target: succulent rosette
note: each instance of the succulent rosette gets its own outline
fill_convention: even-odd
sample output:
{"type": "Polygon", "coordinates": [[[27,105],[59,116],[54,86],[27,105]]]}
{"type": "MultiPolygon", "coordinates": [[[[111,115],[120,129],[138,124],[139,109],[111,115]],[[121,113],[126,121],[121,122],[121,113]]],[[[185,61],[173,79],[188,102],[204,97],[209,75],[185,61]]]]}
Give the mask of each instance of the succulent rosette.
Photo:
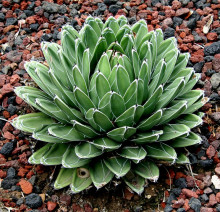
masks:
{"type": "Polygon", "coordinates": [[[145,21],[141,20],[129,27],[126,17],[122,16],[117,19],[111,17],[104,23],[98,18],[88,17],[79,33],[72,27],[67,25],[62,28],[61,45],[54,43],[42,42],[42,48],[48,67],[36,61],[26,62],[25,67],[28,73],[40,88],[22,86],[15,89],[17,95],[40,112],[22,115],[13,120],[13,125],[18,129],[32,134],[33,138],[45,142],[44,146],[36,151],[29,159],[29,163],[49,165],[62,165],[54,186],[60,188],[70,185],[73,193],[77,193],[87,188],[92,184],[97,188],[101,188],[112,180],[114,176],[123,180],[131,189],[139,194],[144,190],[146,180],[156,181],[159,176],[158,164],[162,161],[181,164],[189,163],[188,159],[180,148],[200,143],[201,138],[191,130],[202,123],[202,113],[193,114],[207,101],[202,90],[192,90],[200,76],[191,68],[186,68],[189,57],[188,53],[179,53],[175,37],[164,40],[161,29],[149,32],[145,21]]]}

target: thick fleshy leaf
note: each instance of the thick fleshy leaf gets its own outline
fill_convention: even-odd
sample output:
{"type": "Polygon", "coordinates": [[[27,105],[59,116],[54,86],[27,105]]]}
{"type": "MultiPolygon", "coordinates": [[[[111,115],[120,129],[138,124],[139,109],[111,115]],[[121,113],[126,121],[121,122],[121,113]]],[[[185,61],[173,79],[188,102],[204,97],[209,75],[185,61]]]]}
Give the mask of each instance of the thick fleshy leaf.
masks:
{"type": "Polygon", "coordinates": [[[68,147],[68,145],[66,144],[53,144],[49,150],[49,151],[46,152],[42,157],[40,161],[41,164],[48,165],[58,165],[62,164],[62,159],[63,155],[67,149],[68,147]]]}
{"type": "Polygon", "coordinates": [[[120,157],[113,157],[109,158],[105,160],[104,161],[105,164],[110,170],[111,171],[119,178],[120,177],[122,177],[127,174],[131,167],[130,160],[120,157]]]}
{"type": "Polygon", "coordinates": [[[111,107],[113,116],[116,117],[120,116],[125,110],[125,104],[123,99],[120,95],[115,92],[113,92],[111,96],[111,107]]]}
{"type": "Polygon", "coordinates": [[[108,92],[108,94],[107,92],[100,101],[98,107],[99,110],[103,113],[111,120],[112,120],[113,114],[112,115],[111,104],[111,98],[112,92],[108,92]]]}
{"type": "Polygon", "coordinates": [[[145,180],[145,179],[138,175],[137,175],[131,171],[127,173],[123,178],[123,179],[128,186],[135,192],[140,195],[144,190],[145,180]]]}
{"type": "Polygon", "coordinates": [[[114,175],[107,167],[103,161],[101,160],[97,162],[91,167],[90,168],[90,173],[92,181],[96,188],[98,189],[102,187],[108,183],[110,182],[114,175]]]}
{"type": "Polygon", "coordinates": [[[41,129],[45,126],[48,125],[55,123],[53,119],[45,114],[40,112],[38,113],[34,113],[23,115],[20,116],[14,119],[13,118],[12,125],[16,128],[26,132],[32,133],[41,129]]]}
{"type": "Polygon", "coordinates": [[[40,164],[41,162],[42,157],[49,151],[54,144],[50,143],[47,144],[41,148],[39,149],[31,155],[32,156],[28,159],[29,163],[34,164],[40,164]]]}
{"type": "Polygon", "coordinates": [[[69,146],[66,151],[64,155],[63,156],[62,160],[62,164],[64,167],[69,169],[70,168],[75,168],[83,166],[87,164],[92,160],[90,159],[79,158],[76,154],[75,151],[75,146],[73,145],[69,145],[69,146]]]}
{"type": "Polygon", "coordinates": [[[192,132],[190,132],[189,135],[185,136],[182,136],[175,139],[170,142],[169,141],[169,145],[175,148],[183,147],[192,146],[190,145],[200,144],[201,142],[201,138],[196,134],[192,132]]]}
{"type": "Polygon", "coordinates": [[[100,100],[102,99],[105,94],[111,91],[110,85],[106,77],[100,72],[96,75],[96,91],[100,100]]]}
{"type": "Polygon", "coordinates": [[[146,157],[147,153],[144,149],[145,148],[141,147],[135,146],[137,147],[126,147],[122,148],[119,154],[121,156],[125,158],[126,158],[139,161],[144,159],[146,157]]]}
{"type": "Polygon", "coordinates": [[[184,114],[190,114],[196,111],[209,101],[209,98],[208,97],[204,97],[200,99],[195,103],[193,104],[184,111],[184,114]]]}
{"type": "Polygon", "coordinates": [[[124,95],[126,91],[130,84],[130,79],[128,74],[126,70],[121,66],[119,66],[119,68],[117,70],[116,77],[117,85],[119,92],[121,95],[122,96],[124,95]]]}
{"type": "Polygon", "coordinates": [[[159,176],[159,169],[156,164],[151,161],[145,160],[147,161],[143,161],[136,165],[135,164],[134,171],[135,173],[139,175],[145,179],[148,179],[155,182],[158,180],[159,176]]]}
{"type": "Polygon", "coordinates": [[[92,183],[92,182],[89,171],[87,166],[83,166],[85,167],[75,168],[73,174],[72,182],[70,186],[71,189],[74,194],[77,193],[78,193],[89,187],[92,183]]]}
{"type": "Polygon", "coordinates": [[[54,188],[56,189],[60,189],[65,187],[71,184],[73,176],[74,169],[61,168],[61,169],[58,175],[54,184],[54,188]]]}
{"type": "Polygon", "coordinates": [[[48,132],[52,135],[56,137],[71,141],[81,141],[85,140],[83,136],[71,126],[70,125],[66,125],[58,124],[53,126],[52,126],[48,128],[48,132]]]}
{"type": "Polygon", "coordinates": [[[121,144],[118,143],[106,137],[102,138],[98,138],[94,140],[92,144],[94,144],[97,148],[110,150],[114,150],[120,148],[121,144]]]}
{"type": "Polygon", "coordinates": [[[151,145],[147,145],[145,146],[147,151],[147,156],[150,157],[161,160],[172,160],[173,162],[177,159],[177,155],[174,149],[166,144],[161,142],[157,142],[159,143],[152,143],[151,145]]]}
{"type": "Polygon", "coordinates": [[[130,137],[135,134],[136,130],[136,128],[130,127],[119,127],[121,128],[117,128],[112,130],[107,133],[107,136],[112,139],[118,142],[122,142],[130,137]]]}
{"type": "Polygon", "coordinates": [[[156,112],[148,118],[144,120],[141,122],[140,123],[137,127],[137,129],[142,130],[140,131],[145,131],[150,129],[159,123],[161,119],[163,112],[162,110],[159,110],[156,112]]]}
{"type": "Polygon", "coordinates": [[[201,124],[202,124],[203,120],[198,116],[194,114],[188,114],[183,116],[182,116],[178,118],[175,122],[179,124],[184,124],[190,128],[193,128],[201,124]]]}
{"type": "Polygon", "coordinates": [[[178,164],[190,164],[190,161],[188,157],[182,153],[178,154],[176,162],[178,164]]]}
{"type": "Polygon", "coordinates": [[[160,138],[158,137],[163,134],[163,133],[162,129],[161,131],[154,131],[143,133],[137,134],[137,137],[131,140],[132,141],[138,144],[140,144],[151,143],[156,141],[160,138]]]}
{"type": "Polygon", "coordinates": [[[189,133],[190,132],[190,128],[187,126],[183,124],[168,124],[170,125],[165,125],[163,128],[163,134],[159,137],[159,141],[167,141],[181,136],[189,133]]]}
{"type": "Polygon", "coordinates": [[[76,155],[80,158],[84,158],[88,159],[89,158],[93,158],[98,156],[102,154],[102,150],[98,149],[96,146],[91,143],[87,142],[82,142],[84,143],[81,143],[75,147],[75,151],[76,155]]]}

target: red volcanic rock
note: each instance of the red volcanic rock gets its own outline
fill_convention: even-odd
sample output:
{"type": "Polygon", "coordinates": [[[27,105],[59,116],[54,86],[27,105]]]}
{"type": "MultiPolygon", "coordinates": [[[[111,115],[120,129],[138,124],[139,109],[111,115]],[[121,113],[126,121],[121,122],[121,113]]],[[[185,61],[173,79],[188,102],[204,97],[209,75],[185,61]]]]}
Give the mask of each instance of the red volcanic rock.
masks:
{"type": "Polygon", "coordinates": [[[184,199],[180,198],[182,199],[176,200],[174,200],[173,203],[172,207],[175,208],[179,208],[183,205],[184,205],[185,202],[184,199]]]}
{"type": "Polygon", "coordinates": [[[0,169],[0,178],[5,178],[7,176],[7,172],[0,169]]]}
{"type": "Polygon", "coordinates": [[[214,212],[214,209],[213,208],[201,207],[200,212],[214,212]]]}
{"type": "MultiPolygon", "coordinates": [[[[14,25],[10,25],[8,26],[3,29],[3,33],[5,34],[10,31],[16,28],[14,25]]],[[[6,37],[5,38],[6,40],[6,37]]]]}
{"type": "Polygon", "coordinates": [[[7,132],[4,133],[4,138],[8,139],[12,139],[10,140],[15,139],[15,136],[11,133],[7,131],[7,132]]]}
{"type": "Polygon", "coordinates": [[[182,193],[186,195],[186,196],[191,198],[192,197],[198,198],[198,194],[197,196],[196,192],[193,191],[185,188],[183,190],[182,188],[182,193]]]}
{"type": "Polygon", "coordinates": [[[23,192],[23,193],[28,194],[32,193],[33,188],[32,184],[24,179],[21,179],[19,183],[20,186],[23,192]]]}
{"type": "Polygon", "coordinates": [[[214,57],[213,61],[212,62],[213,69],[218,72],[220,72],[220,54],[216,54],[214,57]]]}
{"type": "Polygon", "coordinates": [[[183,208],[187,211],[190,209],[189,202],[188,198],[187,200],[186,198],[183,208]]]}
{"type": "Polygon", "coordinates": [[[172,9],[176,10],[180,8],[181,8],[181,3],[179,1],[175,0],[172,2],[172,9]]]}
{"type": "Polygon", "coordinates": [[[185,14],[188,14],[189,13],[189,9],[187,8],[180,8],[182,9],[178,9],[176,12],[176,16],[181,16],[185,14]]]}
{"type": "Polygon", "coordinates": [[[52,211],[56,208],[57,204],[57,203],[50,201],[47,202],[47,207],[48,211],[52,211]]]}
{"type": "Polygon", "coordinates": [[[220,167],[216,167],[215,170],[216,174],[220,175],[220,167]]]}
{"type": "Polygon", "coordinates": [[[0,87],[1,87],[5,84],[6,80],[6,75],[0,75],[0,87]]]}
{"type": "Polygon", "coordinates": [[[214,147],[211,145],[210,145],[206,151],[206,154],[210,160],[213,156],[214,156],[216,151],[214,147]]]}
{"type": "Polygon", "coordinates": [[[217,205],[217,201],[215,197],[215,194],[210,194],[209,198],[209,202],[208,205],[210,206],[214,206],[216,203],[217,205]]]}
{"type": "Polygon", "coordinates": [[[10,82],[12,85],[20,81],[20,76],[17,74],[14,75],[13,74],[10,80],[10,82]]]}
{"type": "Polygon", "coordinates": [[[219,204],[220,202],[220,193],[219,191],[216,195],[216,199],[219,204]]]}
{"type": "Polygon", "coordinates": [[[217,40],[218,38],[217,32],[216,34],[215,32],[211,32],[207,34],[207,36],[208,40],[213,41],[217,40]]]}
{"type": "Polygon", "coordinates": [[[12,92],[13,90],[13,88],[11,84],[10,83],[3,85],[3,86],[1,90],[1,93],[4,97],[4,95],[12,92]]]}

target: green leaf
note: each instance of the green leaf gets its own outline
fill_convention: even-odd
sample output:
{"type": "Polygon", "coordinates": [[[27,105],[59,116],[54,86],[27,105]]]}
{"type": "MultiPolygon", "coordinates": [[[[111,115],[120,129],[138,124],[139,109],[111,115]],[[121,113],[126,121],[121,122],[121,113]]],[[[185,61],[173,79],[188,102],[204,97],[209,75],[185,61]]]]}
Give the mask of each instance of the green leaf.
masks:
{"type": "Polygon", "coordinates": [[[92,183],[92,181],[89,173],[88,168],[87,166],[83,167],[74,169],[73,175],[72,182],[70,186],[71,189],[74,194],[78,193],[89,187],[92,183]]]}
{"type": "Polygon", "coordinates": [[[177,159],[177,155],[174,149],[166,144],[162,143],[163,142],[160,142],[156,143],[152,143],[151,145],[147,145],[145,146],[147,151],[147,156],[160,160],[172,160],[173,162],[177,159]]]}
{"type": "Polygon", "coordinates": [[[62,164],[62,159],[63,155],[67,149],[68,148],[68,144],[53,144],[49,150],[49,151],[46,152],[42,157],[40,161],[41,164],[48,165],[58,165],[62,164]]]}
{"type": "Polygon", "coordinates": [[[54,188],[56,189],[60,189],[65,187],[71,184],[73,176],[74,169],[61,168],[59,173],[54,184],[54,188]]]}
{"type": "Polygon", "coordinates": [[[94,129],[89,126],[85,125],[84,125],[81,123],[76,121],[72,121],[73,125],[74,128],[84,136],[84,138],[93,138],[99,135],[94,129]]]}
{"type": "Polygon", "coordinates": [[[49,151],[54,144],[50,143],[47,144],[41,148],[39,149],[30,156],[32,157],[29,157],[28,162],[32,164],[40,164],[41,162],[42,157],[49,151]]]}
{"type": "Polygon", "coordinates": [[[130,84],[130,79],[128,74],[126,70],[120,65],[119,66],[117,70],[116,77],[116,81],[119,92],[121,96],[123,96],[128,88],[130,84]]]}
{"type": "Polygon", "coordinates": [[[115,174],[118,178],[122,177],[127,174],[131,167],[130,160],[120,157],[112,157],[110,158],[109,158],[105,160],[104,161],[105,164],[109,170],[115,174]]]}
{"type": "Polygon", "coordinates": [[[125,52],[127,57],[131,59],[132,59],[132,48],[134,47],[134,43],[133,36],[131,35],[125,35],[122,39],[120,43],[121,46],[125,52]]]}
{"type": "Polygon", "coordinates": [[[141,122],[140,123],[137,127],[137,129],[142,130],[140,131],[145,131],[150,129],[159,123],[163,114],[163,111],[161,110],[159,110],[156,112],[148,118],[144,120],[141,122]]]}
{"type": "Polygon", "coordinates": [[[108,28],[107,28],[103,30],[102,35],[106,40],[107,44],[107,46],[109,46],[114,42],[116,41],[116,38],[114,33],[112,29],[108,28]]]}
{"type": "Polygon", "coordinates": [[[82,70],[83,58],[84,51],[86,50],[86,46],[85,46],[83,41],[79,38],[78,37],[75,41],[76,57],[77,64],[80,70],[82,70]]]}
{"type": "Polygon", "coordinates": [[[171,107],[164,109],[163,114],[163,116],[162,116],[160,121],[159,121],[158,125],[161,125],[169,122],[174,119],[178,117],[186,110],[187,106],[187,102],[186,101],[182,101],[178,103],[171,107]]]}
{"type": "Polygon", "coordinates": [[[87,159],[96,157],[102,154],[102,150],[98,149],[96,146],[91,143],[87,142],[85,142],[78,144],[75,148],[75,152],[78,157],[81,158],[85,158],[87,159]]]}
{"type": "Polygon", "coordinates": [[[123,178],[123,179],[128,186],[135,192],[139,195],[144,191],[145,179],[138,175],[137,175],[131,171],[127,173],[123,178]]]}
{"type": "Polygon", "coordinates": [[[101,23],[99,22],[103,22],[98,18],[94,19],[94,18],[90,16],[86,19],[85,23],[91,26],[96,33],[98,38],[99,36],[100,38],[101,33],[101,29],[99,25],[101,23]]]}
{"type": "Polygon", "coordinates": [[[89,83],[90,69],[90,53],[89,49],[86,49],[83,53],[82,65],[82,69],[81,71],[87,86],[87,88],[89,87],[89,83]]]}
{"type": "Polygon", "coordinates": [[[146,157],[147,153],[144,149],[143,147],[133,146],[135,147],[123,147],[120,152],[119,155],[125,158],[126,158],[139,161],[144,159],[146,157]]]}
{"type": "Polygon", "coordinates": [[[200,100],[193,104],[184,111],[184,114],[190,114],[196,111],[209,101],[209,98],[205,97],[201,98],[200,100]]]}
{"type": "Polygon", "coordinates": [[[145,179],[148,179],[154,182],[156,182],[158,180],[159,176],[159,169],[157,165],[151,161],[143,161],[139,163],[140,164],[135,165],[134,170],[134,172],[145,179]]]}
{"type": "Polygon", "coordinates": [[[112,139],[118,142],[121,142],[129,138],[130,137],[135,134],[136,130],[136,128],[130,127],[119,127],[121,128],[117,128],[112,130],[107,133],[107,136],[112,139]]]}
{"type": "Polygon", "coordinates": [[[134,81],[135,77],[134,74],[133,67],[129,58],[125,55],[121,55],[118,60],[118,63],[122,66],[124,67],[128,74],[130,79],[130,82],[134,81]]]}
{"type": "Polygon", "coordinates": [[[92,181],[96,188],[98,189],[104,186],[108,183],[110,182],[114,175],[107,167],[102,160],[101,160],[97,162],[91,167],[90,168],[90,173],[92,181]]]}
{"type": "Polygon", "coordinates": [[[187,126],[183,124],[168,124],[170,125],[165,125],[163,128],[163,134],[160,136],[159,141],[167,141],[181,136],[190,132],[190,128],[187,126]]]}
{"type": "Polygon", "coordinates": [[[98,138],[94,140],[92,144],[93,144],[98,148],[99,148],[103,150],[105,149],[110,150],[114,150],[120,148],[121,144],[119,144],[116,142],[106,137],[102,137],[104,138],[98,138]]]}
{"type": "Polygon", "coordinates": [[[95,106],[89,97],[82,91],[78,88],[76,87],[74,91],[75,97],[79,105],[82,109],[84,113],[84,114],[91,108],[95,108],[95,106]]]}
{"type": "Polygon", "coordinates": [[[119,116],[126,110],[124,101],[122,97],[118,94],[116,92],[112,92],[111,99],[111,105],[112,113],[114,117],[118,117],[119,116]]]}
{"type": "Polygon", "coordinates": [[[112,29],[115,35],[116,35],[119,29],[119,25],[114,17],[109,17],[104,25],[104,28],[108,27],[112,29]]]}
{"type": "Polygon", "coordinates": [[[52,135],[59,138],[71,141],[83,141],[84,139],[84,137],[71,126],[67,125],[57,124],[48,128],[48,132],[52,135]]]}
{"type": "Polygon", "coordinates": [[[41,129],[45,126],[48,125],[55,123],[53,119],[45,114],[40,112],[36,113],[33,113],[19,116],[14,119],[13,118],[12,125],[16,128],[26,132],[32,133],[41,129]]]}
{"type": "Polygon", "coordinates": [[[109,77],[111,70],[111,69],[108,56],[105,52],[101,57],[98,64],[98,70],[107,78],[109,77]]]}
{"type": "Polygon", "coordinates": [[[176,123],[180,124],[184,124],[190,128],[191,129],[201,124],[202,124],[203,120],[198,116],[194,114],[188,114],[183,116],[182,116],[175,121],[176,123]]]}
{"type": "Polygon", "coordinates": [[[145,103],[143,106],[144,106],[144,115],[146,115],[151,114],[154,110],[158,101],[159,100],[161,95],[163,91],[163,88],[161,84],[155,91],[152,95],[145,103]]]}
{"type": "Polygon", "coordinates": [[[153,131],[144,133],[140,133],[136,135],[138,136],[130,141],[132,141],[138,144],[141,144],[150,143],[154,142],[158,140],[159,136],[163,134],[163,131],[161,130],[159,131],[153,131]]]}
{"type": "Polygon", "coordinates": [[[112,115],[111,104],[111,98],[112,92],[108,92],[108,94],[107,92],[100,101],[98,107],[98,109],[102,112],[111,120],[112,120],[113,114],[112,115]]]}
{"type": "Polygon", "coordinates": [[[111,91],[110,85],[106,77],[100,72],[96,75],[96,91],[100,100],[104,97],[105,94],[111,91]]]}
{"type": "Polygon", "coordinates": [[[185,136],[184,135],[173,140],[169,143],[169,145],[175,148],[185,147],[197,144],[200,144],[201,143],[201,139],[200,136],[199,136],[196,134],[192,132],[190,132],[189,135],[185,136]]]}
{"type": "Polygon", "coordinates": [[[188,157],[182,153],[178,154],[176,162],[178,164],[190,164],[190,161],[188,157]]]}
{"type": "Polygon", "coordinates": [[[137,94],[138,80],[134,80],[130,85],[127,90],[123,98],[124,98],[124,100],[126,108],[127,109],[131,107],[137,103],[137,94]]]}
{"type": "Polygon", "coordinates": [[[136,52],[133,48],[132,53],[132,62],[135,75],[136,79],[139,75],[139,72],[141,67],[140,63],[140,59],[138,55],[137,50],[136,52]]]}
{"type": "Polygon", "coordinates": [[[32,135],[32,137],[38,140],[39,140],[50,143],[65,143],[70,141],[61,138],[55,137],[49,134],[48,132],[48,128],[54,125],[48,125],[44,127],[40,130],[34,131],[32,135]]]}
{"type": "Polygon", "coordinates": [[[79,158],[76,154],[75,151],[75,146],[71,145],[70,144],[63,156],[62,161],[62,166],[64,166],[64,167],[69,169],[70,168],[75,168],[83,166],[87,164],[92,160],[90,159],[79,158]]]}

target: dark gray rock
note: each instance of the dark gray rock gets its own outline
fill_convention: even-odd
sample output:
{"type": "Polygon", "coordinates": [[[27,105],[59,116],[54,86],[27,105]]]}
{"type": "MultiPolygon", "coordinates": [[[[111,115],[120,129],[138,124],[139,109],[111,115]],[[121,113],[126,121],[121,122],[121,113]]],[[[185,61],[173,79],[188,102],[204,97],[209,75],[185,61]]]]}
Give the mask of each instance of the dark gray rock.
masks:
{"type": "Polygon", "coordinates": [[[58,13],[65,14],[67,12],[67,8],[66,5],[62,4],[64,5],[59,5],[58,13]]]}
{"type": "Polygon", "coordinates": [[[49,3],[51,2],[44,1],[42,7],[46,12],[51,13],[58,13],[59,9],[59,5],[54,3],[49,3]]]}
{"type": "Polygon", "coordinates": [[[15,18],[7,18],[6,20],[6,24],[5,25],[7,26],[12,25],[16,25],[17,23],[17,19],[15,18]]]}
{"type": "Polygon", "coordinates": [[[183,21],[184,20],[179,17],[175,17],[177,16],[173,17],[173,26],[175,29],[177,25],[178,26],[182,24],[183,21]]]}
{"type": "Polygon", "coordinates": [[[184,178],[180,178],[176,180],[175,180],[174,184],[176,185],[174,186],[178,186],[176,187],[183,189],[181,188],[186,188],[187,186],[186,179],[184,178]]]}
{"type": "Polygon", "coordinates": [[[193,197],[189,200],[189,206],[196,212],[200,212],[201,204],[201,202],[199,201],[200,200],[193,197]]]}
{"type": "Polygon", "coordinates": [[[172,191],[177,197],[181,194],[181,188],[173,188],[172,191]]]}
{"type": "MultiPolygon", "coordinates": [[[[4,126],[6,122],[6,121],[0,119],[0,127],[1,131],[4,126]]],[[[0,117],[0,118],[4,118],[5,117],[0,117]]],[[[0,149],[0,151],[1,151],[1,150],[0,149]]]]}
{"type": "Polygon", "coordinates": [[[25,197],[25,201],[26,205],[30,207],[31,208],[35,209],[41,206],[42,204],[42,200],[41,198],[38,194],[32,193],[30,194],[29,195],[25,197]]]}
{"type": "Polygon", "coordinates": [[[164,207],[164,212],[172,212],[173,208],[169,205],[166,205],[165,209],[164,207]]]}
{"type": "Polygon", "coordinates": [[[214,58],[214,56],[205,56],[204,58],[205,62],[212,62],[212,61],[214,58]]]}
{"type": "Polygon", "coordinates": [[[1,187],[6,190],[10,189],[11,187],[16,185],[17,184],[19,180],[14,178],[10,178],[6,177],[8,178],[4,178],[1,184],[1,187]]]}
{"type": "Polygon", "coordinates": [[[29,17],[33,15],[34,15],[34,11],[30,10],[24,10],[24,14],[25,13],[27,17],[29,17]]]}
{"type": "Polygon", "coordinates": [[[206,56],[214,55],[220,53],[220,41],[216,42],[211,44],[212,45],[206,46],[205,45],[204,52],[205,56],[206,56]]]}
{"type": "Polygon", "coordinates": [[[9,96],[7,103],[10,104],[14,104],[15,102],[16,97],[15,96],[11,96],[10,98],[9,96]]]}
{"type": "Polygon", "coordinates": [[[16,175],[16,170],[12,167],[10,167],[7,171],[7,178],[14,178],[16,175]]]}
{"type": "Polygon", "coordinates": [[[217,212],[220,212],[220,205],[219,203],[216,207],[217,212]]]}
{"type": "Polygon", "coordinates": [[[195,28],[196,26],[196,18],[194,18],[190,19],[187,23],[187,27],[191,29],[191,30],[195,28]]]}
{"type": "Polygon", "coordinates": [[[195,155],[191,154],[189,156],[190,163],[193,164],[197,164],[198,162],[198,161],[195,155]]]}
{"type": "Polygon", "coordinates": [[[164,34],[164,38],[166,39],[170,37],[173,37],[175,33],[175,30],[173,28],[169,27],[165,29],[164,34]]]}
{"type": "Polygon", "coordinates": [[[4,21],[5,17],[6,16],[2,13],[0,13],[0,21],[4,21]]]}
{"type": "Polygon", "coordinates": [[[117,2],[117,0],[104,0],[104,3],[107,5],[116,4],[117,2]]]}
{"type": "Polygon", "coordinates": [[[110,5],[109,8],[109,12],[113,14],[114,16],[118,11],[120,8],[121,10],[121,7],[117,5],[110,5]]]}
{"type": "Polygon", "coordinates": [[[204,160],[200,160],[199,163],[202,167],[208,167],[212,165],[213,161],[212,159],[208,159],[204,160]]]}
{"type": "Polygon", "coordinates": [[[39,24],[37,23],[33,24],[30,24],[30,26],[31,30],[36,31],[38,30],[39,24]]]}
{"type": "Polygon", "coordinates": [[[201,73],[202,72],[202,68],[203,68],[205,62],[203,60],[202,62],[196,63],[193,67],[196,73],[201,73]]]}
{"type": "Polygon", "coordinates": [[[174,200],[176,200],[176,195],[172,192],[171,192],[166,202],[168,205],[173,203],[171,202],[174,200]]]}
{"type": "Polygon", "coordinates": [[[70,12],[70,16],[75,17],[78,13],[78,11],[74,8],[72,8],[70,12]]]}
{"type": "Polygon", "coordinates": [[[16,202],[16,205],[20,206],[20,205],[24,203],[24,199],[23,198],[19,198],[16,202]]]}
{"type": "Polygon", "coordinates": [[[205,72],[206,76],[212,77],[211,76],[216,73],[216,71],[214,70],[208,70],[205,72]]]}
{"type": "Polygon", "coordinates": [[[213,92],[209,97],[210,99],[210,101],[220,101],[220,96],[216,93],[213,92]]]}
{"type": "Polygon", "coordinates": [[[151,5],[154,6],[158,3],[160,3],[160,0],[151,0],[151,5]]]}
{"type": "Polygon", "coordinates": [[[185,212],[187,211],[183,208],[180,208],[176,211],[179,212],[185,212]]]}
{"type": "Polygon", "coordinates": [[[10,155],[14,148],[14,144],[11,142],[7,142],[9,143],[5,143],[1,149],[0,152],[0,154],[7,155],[5,156],[10,155]]]}
{"type": "Polygon", "coordinates": [[[200,196],[200,200],[204,203],[208,201],[209,199],[207,195],[208,194],[204,194],[200,196]]]}
{"type": "Polygon", "coordinates": [[[11,104],[9,104],[7,111],[9,112],[11,116],[15,114],[17,110],[16,106],[15,106],[11,104]]]}

